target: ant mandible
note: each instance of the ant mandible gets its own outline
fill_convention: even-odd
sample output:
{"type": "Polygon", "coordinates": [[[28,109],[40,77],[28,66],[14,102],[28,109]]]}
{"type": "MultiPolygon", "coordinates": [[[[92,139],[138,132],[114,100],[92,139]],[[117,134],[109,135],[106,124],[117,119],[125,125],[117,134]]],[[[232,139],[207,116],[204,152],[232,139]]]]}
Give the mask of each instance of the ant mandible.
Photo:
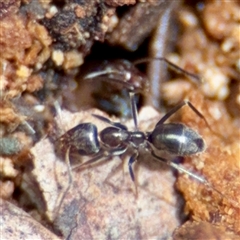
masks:
{"type": "MultiPolygon", "coordinates": [[[[183,106],[187,105],[209,126],[203,115],[188,101],[184,101],[176,106],[162,117],[151,132],[143,132],[138,130],[137,115],[137,111],[136,104],[134,100],[134,94],[138,92],[142,91],[142,86],[136,79],[136,71],[133,75],[132,64],[125,60],[118,60],[117,64],[115,63],[111,66],[99,72],[90,74],[85,78],[93,78],[108,74],[108,81],[116,81],[126,87],[129,91],[131,102],[132,115],[135,127],[134,131],[129,131],[126,126],[118,122],[113,122],[102,116],[93,114],[94,117],[110,125],[98,133],[97,127],[92,123],[82,123],[71,129],[61,136],[59,140],[66,151],[66,159],[71,151],[77,152],[83,156],[91,156],[91,159],[79,165],[72,167],[74,169],[86,165],[94,163],[101,159],[109,159],[114,156],[121,156],[128,151],[131,155],[128,161],[129,172],[133,182],[135,178],[132,165],[138,158],[140,149],[144,149],[152,155],[154,159],[165,163],[181,172],[185,173],[203,183],[213,188],[204,178],[197,175],[169,160],[158,155],[155,151],[162,150],[176,156],[186,156],[196,154],[204,151],[206,147],[205,143],[202,137],[194,130],[181,123],[165,123],[173,114],[180,110],[183,106]],[[126,77],[122,80],[118,79],[122,76],[126,77]]],[[[166,62],[167,64],[188,76],[195,76],[176,66],[164,58],[160,58],[159,60],[166,62]]],[[[145,82],[143,83],[147,86],[145,82]]]]}

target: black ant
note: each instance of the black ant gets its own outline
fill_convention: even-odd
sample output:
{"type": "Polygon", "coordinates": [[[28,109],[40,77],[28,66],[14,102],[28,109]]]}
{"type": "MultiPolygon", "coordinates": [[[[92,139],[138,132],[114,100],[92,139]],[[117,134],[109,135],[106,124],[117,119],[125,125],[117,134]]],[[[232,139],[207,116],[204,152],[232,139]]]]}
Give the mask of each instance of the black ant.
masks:
{"type": "MultiPolygon", "coordinates": [[[[72,184],[72,170],[84,167],[95,163],[100,160],[108,160],[115,156],[121,157],[125,155],[129,154],[128,167],[130,176],[135,185],[136,191],[136,196],[138,196],[137,186],[133,169],[133,165],[139,157],[140,150],[146,151],[152,156],[151,160],[156,160],[168,165],[180,172],[184,173],[200,182],[212,190],[217,192],[223,199],[227,197],[217,189],[203,177],[196,174],[165,157],[160,156],[158,151],[163,150],[171,155],[180,156],[185,156],[197,154],[202,152],[207,148],[204,139],[193,129],[181,123],[165,123],[168,119],[186,105],[200,117],[204,122],[210,128],[204,116],[188,101],[184,101],[174,107],[159,120],[152,131],[148,132],[139,131],[138,127],[136,102],[134,100],[134,94],[140,91],[141,87],[136,88],[130,84],[128,89],[130,97],[131,109],[135,128],[133,131],[128,130],[127,126],[118,122],[112,122],[107,118],[99,115],[93,114],[94,117],[105,123],[111,125],[98,132],[96,125],[90,122],[86,123],[81,123],[68,131],[59,138],[57,142],[57,148],[60,148],[61,152],[65,154],[65,160],[67,164],[68,176],[68,185],[60,199],[59,203],[54,214],[56,217],[64,200],[72,184]],[[91,158],[83,163],[78,164],[72,167],[70,165],[70,154],[76,153],[82,156],[87,156],[91,158]]],[[[185,75],[190,75],[186,71],[185,75]]],[[[131,77],[131,74],[125,74],[131,77]]],[[[114,78],[110,81],[114,82],[114,78]]],[[[122,83],[118,81],[120,85],[122,83]]],[[[128,86],[125,83],[123,85],[128,86]]]]}
{"type": "MultiPolygon", "coordinates": [[[[107,76],[106,81],[114,82],[118,83],[127,88],[129,92],[131,103],[132,115],[135,127],[135,131],[129,131],[126,126],[118,122],[112,122],[105,117],[93,114],[93,116],[111,126],[107,127],[98,133],[97,127],[91,123],[82,123],[71,129],[61,136],[60,140],[62,148],[66,154],[66,158],[69,162],[69,152],[76,152],[83,156],[91,156],[91,159],[82,164],[77,165],[71,168],[74,169],[86,165],[91,164],[103,158],[109,159],[113,156],[121,156],[128,151],[131,155],[128,162],[129,171],[132,181],[135,181],[135,178],[132,166],[134,162],[138,159],[139,153],[139,149],[144,149],[152,155],[154,159],[165,163],[181,172],[185,173],[203,183],[213,188],[204,178],[193,173],[173,162],[158,155],[156,151],[163,150],[172,155],[179,156],[186,156],[196,154],[204,151],[206,147],[205,143],[202,137],[194,130],[181,123],[165,123],[170,117],[184,106],[187,105],[201,118],[205,121],[206,125],[210,128],[204,116],[188,101],[184,101],[176,106],[162,117],[151,132],[143,132],[138,130],[136,102],[134,100],[134,94],[145,91],[144,86],[148,86],[146,79],[136,75],[137,71],[133,71],[133,65],[129,62],[125,60],[118,60],[101,71],[89,74],[86,78],[91,78],[107,76]]],[[[157,59],[163,61],[172,67],[188,76],[194,77],[198,79],[198,77],[174,65],[164,58],[157,59]]]]}
{"type": "MultiPolygon", "coordinates": [[[[170,123],[164,124],[164,122],[185,105],[187,105],[197,114],[204,119],[204,118],[189,101],[184,101],[169,112],[158,122],[152,132],[143,132],[136,129],[135,131],[129,131],[125,125],[117,122],[112,122],[105,117],[93,114],[93,116],[110,125],[98,133],[97,127],[91,123],[82,123],[71,129],[63,135],[60,139],[64,146],[73,151],[77,151],[80,155],[89,156],[93,156],[90,160],[80,165],[81,166],[91,164],[103,158],[110,158],[113,156],[120,156],[129,150],[132,154],[128,162],[130,176],[133,181],[135,180],[132,165],[138,158],[140,148],[149,151],[154,158],[170,165],[180,171],[182,171],[204,182],[205,180],[172,162],[157,155],[156,150],[164,150],[171,154],[179,156],[185,156],[199,153],[205,150],[205,143],[202,137],[197,132],[181,123],[170,123]]],[[[74,169],[80,166],[79,165],[72,167],[74,169]]],[[[132,116],[137,117],[136,112],[132,116]]],[[[138,122],[136,118],[134,122],[138,122]]]]}

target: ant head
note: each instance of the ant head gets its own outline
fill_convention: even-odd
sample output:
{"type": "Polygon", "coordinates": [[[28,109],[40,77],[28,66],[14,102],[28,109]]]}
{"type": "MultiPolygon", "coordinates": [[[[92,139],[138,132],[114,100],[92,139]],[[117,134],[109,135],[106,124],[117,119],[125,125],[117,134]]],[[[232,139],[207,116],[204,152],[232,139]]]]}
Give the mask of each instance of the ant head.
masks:
{"type": "Polygon", "coordinates": [[[121,89],[124,88],[129,91],[131,92],[138,93],[144,93],[148,91],[149,87],[149,82],[146,76],[140,71],[129,61],[121,59],[117,59],[117,60],[110,61],[106,61],[98,68],[99,70],[86,75],[84,79],[92,79],[96,78],[105,81],[119,85],[121,89]]]}

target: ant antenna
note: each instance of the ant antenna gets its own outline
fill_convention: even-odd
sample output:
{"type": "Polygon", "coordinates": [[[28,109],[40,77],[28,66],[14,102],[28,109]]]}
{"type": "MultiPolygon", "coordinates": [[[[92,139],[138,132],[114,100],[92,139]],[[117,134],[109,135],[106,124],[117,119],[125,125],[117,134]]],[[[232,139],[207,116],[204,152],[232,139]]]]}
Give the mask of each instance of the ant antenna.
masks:
{"type": "Polygon", "coordinates": [[[29,134],[33,135],[37,133],[36,132],[30,124],[25,120],[21,123],[21,124],[26,127],[26,129],[29,133],[29,134]]]}
{"type": "Polygon", "coordinates": [[[162,61],[167,64],[170,68],[177,72],[182,74],[195,80],[197,80],[197,82],[202,82],[203,84],[203,78],[202,78],[195,74],[189,72],[183,69],[166,59],[167,58],[162,57],[159,57],[155,58],[145,58],[138,60],[134,61],[134,65],[136,65],[149,62],[155,60],[162,61]]]}
{"type": "Polygon", "coordinates": [[[133,91],[134,91],[134,88],[130,82],[127,81],[130,80],[131,76],[131,73],[127,71],[126,71],[121,72],[120,70],[115,70],[110,68],[106,68],[105,70],[93,72],[86,75],[85,75],[84,79],[88,79],[101,78],[99,79],[103,78],[104,81],[112,83],[113,82],[121,84],[124,88],[129,89],[133,91]],[[112,74],[116,74],[118,75],[114,76],[114,79],[108,77],[104,78],[105,75],[109,75],[112,74]],[[124,79],[125,79],[125,81],[121,80],[124,79]]]}
{"type": "Polygon", "coordinates": [[[110,68],[106,68],[105,70],[94,72],[88,74],[83,78],[85,79],[89,79],[98,77],[104,75],[111,74],[115,73],[125,75],[127,79],[131,77],[125,74],[121,73],[120,72],[119,70],[115,70],[110,68]]]}

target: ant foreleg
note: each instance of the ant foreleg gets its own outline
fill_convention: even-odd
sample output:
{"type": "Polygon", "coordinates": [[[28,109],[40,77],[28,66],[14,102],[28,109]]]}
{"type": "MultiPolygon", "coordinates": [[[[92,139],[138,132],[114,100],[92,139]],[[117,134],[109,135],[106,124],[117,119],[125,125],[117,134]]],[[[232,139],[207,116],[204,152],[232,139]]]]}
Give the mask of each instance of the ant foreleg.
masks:
{"type": "Polygon", "coordinates": [[[71,186],[73,180],[72,175],[71,169],[69,156],[70,154],[70,147],[68,147],[68,148],[65,155],[65,161],[67,166],[68,180],[68,184],[61,198],[57,208],[54,214],[54,220],[55,218],[59,212],[60,208],[61,208],[64,198],[65,200],[66,195],[68,192],[71,186]]]}

